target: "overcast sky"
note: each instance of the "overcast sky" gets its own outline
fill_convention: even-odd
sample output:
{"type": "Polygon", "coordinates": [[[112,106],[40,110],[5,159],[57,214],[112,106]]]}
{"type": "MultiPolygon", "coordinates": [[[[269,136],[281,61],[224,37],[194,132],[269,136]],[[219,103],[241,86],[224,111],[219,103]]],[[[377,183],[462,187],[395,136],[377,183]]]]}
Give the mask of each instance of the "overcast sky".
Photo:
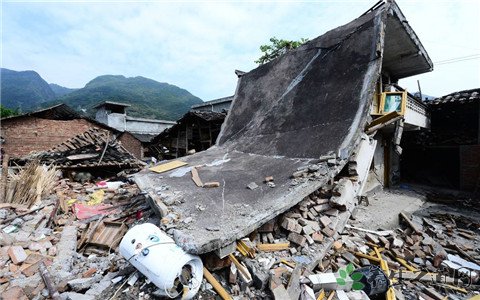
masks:
{"type": "MultiPolygon", "coordinates": [[[[254,62],[261,54],[258,48],[273,36],[286,39],[314,38],[359,16],[377,1],[219,1],[172,1],[166,2],[154,1],[131,2],[119,1],[8,1],[2,0],[2,66],[13,70],[35,70],[48,82],[74,88],[82,87],[90,80],[97,76],[107,74],[148,77],[158,81],[171,83],[188,90],[205,101],[234,94],[236,84],[235,69],[248,71],[256,67],[254,62]]],[[[412,92],[416,91],[418,78],[425,94],[439,96],[455,91],[480,87],[480,0],[434,1],[416,1],[398,0],[397,2],[434,62],[463,58],[467,60],[435,65],[433,72],[403,80],[399,83],[412,92]]]]}

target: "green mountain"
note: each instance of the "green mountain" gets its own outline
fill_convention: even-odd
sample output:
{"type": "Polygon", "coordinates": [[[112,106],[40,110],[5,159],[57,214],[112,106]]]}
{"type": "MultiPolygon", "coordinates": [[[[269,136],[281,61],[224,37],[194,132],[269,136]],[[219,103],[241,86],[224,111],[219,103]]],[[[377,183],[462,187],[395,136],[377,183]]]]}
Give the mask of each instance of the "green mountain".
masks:
{"type": "Polygon", "coordinates": [[[201,99],[193,95],[186,90],[170,84],[158,82],[154,80],[142,77],[133,77],[129,78],[119,75],[104,75],[96,78],[86,84],[84,88],[79,89],[56,99],[56,103],[62,102],[78,110],[81,110],[93,115],[92,107],[101,102],[106,101],[112,101],[126,103],[132,105],[127,110],[127,114],[135,117],[152,118],[170,120],[176,120],[188,111],[192,105],[202,103],[201,99]]]}
{"type": "Polygon", "coordinates": [[[24,112],[47,107],[60,103],[64,103],[77,110],[86,112],[92,116],[94,115],[93,106],[104,101],[113,101],[126,103],[132,105],[126,110],[129,116],[170,120],[176,120],[188,111],[192,105],[202,103],[201,99],[193,95],[186,90],[170,84],[158,82],[154,80],[142,77],[127,78],[123,76],[106,75],[97,77],[79,89],[70,89],[54,84],[49,84],[33,71],[25,71],[19,72],[1,68],[1,103],[5,108],[19,109],[24,112]]]}
{"type": "Polygon", "coordinates": [[[37,107],[43,103],[55,99],[55,94],[52,90],[47,82],[35,71],[15,71],[3,68],[0,69],[1,87],[1,104],[5,107],[14,109],[18,109],[21,111],[27,111],[34,107],[37,107]]]}
{"type": "Polygon", "coordinates": [[[54,93],[56,97],[60,97],[70,93],[78,89],[76,89],[64,87],[53,83],[50,83],[49,85],[51,89],[54,93]]]}

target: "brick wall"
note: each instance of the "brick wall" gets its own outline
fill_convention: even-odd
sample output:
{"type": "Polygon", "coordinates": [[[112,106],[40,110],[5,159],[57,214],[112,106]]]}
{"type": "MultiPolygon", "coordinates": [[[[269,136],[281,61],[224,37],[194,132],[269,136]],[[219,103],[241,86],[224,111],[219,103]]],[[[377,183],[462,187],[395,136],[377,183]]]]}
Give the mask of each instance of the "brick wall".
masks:
{"type": "Polygon", "coordinates": [[[121,142],[122,146],[132,154],[138,159],[142,159],[143,157],[143,148],[142,143],[131,134],[127,132],[125,132],[120,136],[118,140],[121,142]]]}
{"type": "Polygon", "coordinates": [[[36,118],[36,117],[27,116],[25,117],[14,118],[10,120],[3,120],[1,124],[1,136],[6,139],[3,146],[5,153],[10,155],[11,158],[20,157],[26,155],[33,151],[43,151],[48,150],[57,145],[77,135],[86,131],[90,128],[99,126],[84,119],[78,119],[65,121],[36,118]]]}
{"type": "Polygon", "coordinates": [[[462,190],[473,191],[479,179],[480,173],[480,145],[465,145],[460,147],[460,189],[462,190]]]}

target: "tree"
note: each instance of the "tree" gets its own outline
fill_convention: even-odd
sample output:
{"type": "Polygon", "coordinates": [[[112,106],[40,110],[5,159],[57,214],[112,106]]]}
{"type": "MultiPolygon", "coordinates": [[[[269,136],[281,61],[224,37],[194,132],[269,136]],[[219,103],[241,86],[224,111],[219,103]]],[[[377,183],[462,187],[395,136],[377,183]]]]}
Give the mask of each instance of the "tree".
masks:
{"type": "Polygon", "coordinates": [[[271,44],[261,45],[260,50],[264,53],[259,59],[255,61],[255,63],[262,64],[266,63],[284,54],[293,49],[297,48],[309,40],[304,37],[297,41],[293,41],[278,39],[275,37],[270,38],[270,39],[271,44]]]}
{"type": "Polygon", "coordinates": [[[18,115],[18,110],[15,110],[9,109],[1,105],[0,106],[0,118],[4,118],[12,116],[18,115]]]}

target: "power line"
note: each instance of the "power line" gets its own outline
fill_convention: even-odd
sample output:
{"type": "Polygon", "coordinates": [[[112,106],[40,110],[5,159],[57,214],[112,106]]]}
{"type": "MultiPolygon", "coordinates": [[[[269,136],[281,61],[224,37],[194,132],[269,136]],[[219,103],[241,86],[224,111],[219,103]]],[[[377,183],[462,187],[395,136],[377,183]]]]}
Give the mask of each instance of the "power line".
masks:
{"type": "Polygon", "coordinates": [[[460,62],[471,60],[480,59],[480,54],[475,54],[477,55],[472,55],[463,57],[459,57],[446,60],[438,61],[439,62],[434,62],[435,65],[439,65],[455,63],[460,62]]]}
{"type": "Polygon", "coordinates": [[[442,63],[451,61],[455,61],[460,59],[464,59],[473,57],[477,57],[480,56],[480,53],[476,54],[473,54],[465,56],[453,58],[441,60],[433,63],[442,63]]]}

